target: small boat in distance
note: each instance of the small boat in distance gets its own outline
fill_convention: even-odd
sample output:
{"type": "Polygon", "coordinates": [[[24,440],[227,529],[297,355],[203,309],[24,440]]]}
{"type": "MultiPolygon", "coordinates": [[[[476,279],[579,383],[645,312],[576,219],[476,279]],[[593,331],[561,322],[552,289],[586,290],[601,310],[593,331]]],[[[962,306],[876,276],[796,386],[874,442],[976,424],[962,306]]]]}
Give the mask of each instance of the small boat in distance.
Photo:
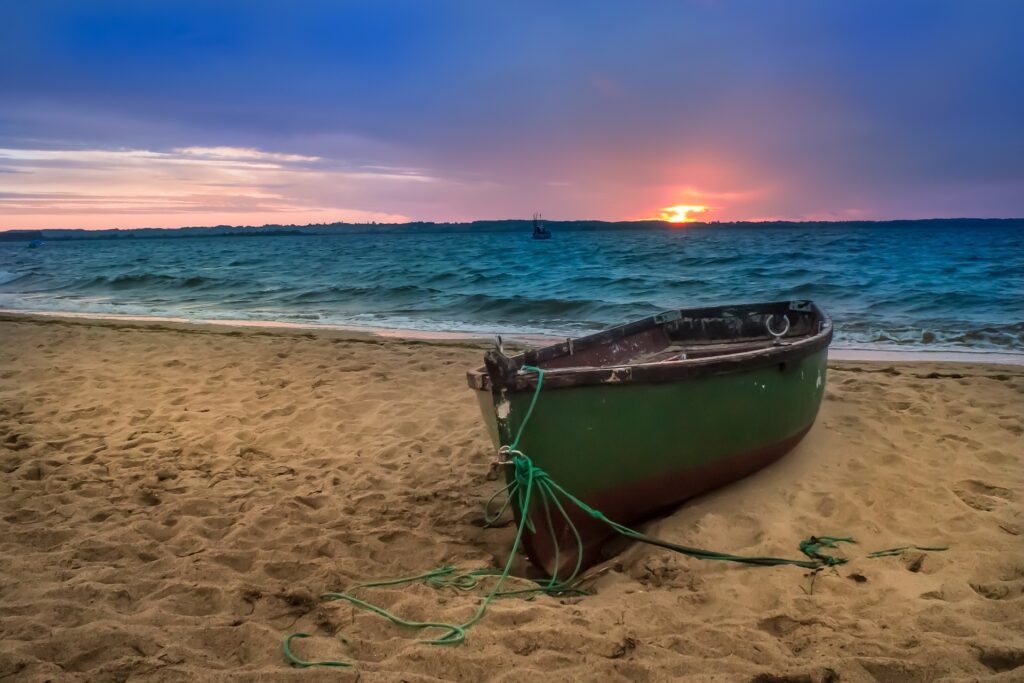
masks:
{"type": "MultiPolygon", "coordinates": [[[[539,398],[516,447],[560,486],[614,521],[628,526],[669,510],[687,499],[725,485],[761,469],[794,448],[813,425],[825,390],[827,351],[833,332],[831,319],[811,301],[777,302],[669,311],[594,334],[508,357],[498,348],[486,352],[484,366],[468,372],[468,385],[474,389],[489,433],[503,463],[502,447],[511,445],[529,413],[539,374],[521,370],[525,364],[544,371],[539,398]]],[[[511,502],[518,523],[526,515],[531,523],[521,542],[531,562],[550,576],[568,576],[578,559],[584,568],[603,560],[602,545],[616,532],[574,505],[565,509],[581,538],[582,556],[578,558],[576,537],[564,518],[534,499],[524,511],[514,496],[511,502]]],[[[509,483],[515,475],[514,467],[504,467],[509,483]]]]}
{"type": "Polygon", "coordinates": [[[532,235],[533,239],[551,239],[551,232],[544,227],[541,223],[541,214],[536,212],[533,216],[533,231],[532,235]]]}
{"type": "Polygon", "coordinates": [[[43,246],[44,240],[36,238],[29,241],[28,248],[37,248],[43,246]]]}

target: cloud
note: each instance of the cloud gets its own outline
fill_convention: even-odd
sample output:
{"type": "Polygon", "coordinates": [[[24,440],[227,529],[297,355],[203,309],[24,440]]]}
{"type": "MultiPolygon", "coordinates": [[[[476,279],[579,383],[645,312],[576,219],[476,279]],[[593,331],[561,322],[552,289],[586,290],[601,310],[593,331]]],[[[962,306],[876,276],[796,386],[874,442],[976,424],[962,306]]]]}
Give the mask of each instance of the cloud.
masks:
{"type": "Polygon", "coordinates": [[[0,195],[0,212],[7,227],[70,227],[69,222],[84,220],[92,227],[119,227],[195,225],[214,217],[234,216],[234,221],[277,222],[281,223],[339,221],[405,221],[409,217],[374,206],[386,192],[401,191],[401,183],[419,184],[433,179],[418,175],[309,166],[319,157],[263,151],[253,148],[210,148],[192,147],[163,152],[147,150],[84,150],[0,149],[0,161],[17,172],[0,195]],[[331,201],[331,194],[351,198],[353,203],[331,201]],[[336,192],[316,191],[328,187],[336,192]]]}
{"type": "Polygon", "coordinates": [[[320,157],[272,152],[267,152],[252,148],[228,147],[224,146],[214,147],[195,147],[174,148],[174,153],[188,157],[197,157],[209,159],[244,160],[263,160],[289,162],[312,162],[320,160],[320,157]]]}

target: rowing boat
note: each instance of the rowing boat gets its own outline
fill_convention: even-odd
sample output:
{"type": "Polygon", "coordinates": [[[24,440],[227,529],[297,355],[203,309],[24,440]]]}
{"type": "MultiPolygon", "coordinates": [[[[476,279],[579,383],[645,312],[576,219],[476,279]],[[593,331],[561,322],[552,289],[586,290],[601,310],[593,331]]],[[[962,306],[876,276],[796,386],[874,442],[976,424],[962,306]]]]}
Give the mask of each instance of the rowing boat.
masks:
{"type": "MultiPolygon", "coordinates": [[[[469,386],[475,390],[490,437],[505,459],[535,395],[539,374],[523,367],[543,369],[542,387],[528,425],[514,446],[563,488],[616,522],[630,525],[672,509],[681,502],[751,474],[789,452],[812,427],[824,393],[828,347],[833,333],[831,319],[811,301],[787,301],[670,311],[596,333],[508,357],[500,347],[487,352],[484,365],[468,373],[469,386]]],[[[525,511],[512,501],[517,521],[528,515],[531,523],[522,543],[531,562],[550,576],[563,575],[579,562],[586,568],[604,559],[602,547],[614,531],[575,506],[568,511],[571,523],[549,517],[535,499],[525,511]],[[572,527],[577,529],[583,542],[578,545],[572,527]]],[[[513,467],[506,467],[508,479],[514,477],[513,467]]]]}

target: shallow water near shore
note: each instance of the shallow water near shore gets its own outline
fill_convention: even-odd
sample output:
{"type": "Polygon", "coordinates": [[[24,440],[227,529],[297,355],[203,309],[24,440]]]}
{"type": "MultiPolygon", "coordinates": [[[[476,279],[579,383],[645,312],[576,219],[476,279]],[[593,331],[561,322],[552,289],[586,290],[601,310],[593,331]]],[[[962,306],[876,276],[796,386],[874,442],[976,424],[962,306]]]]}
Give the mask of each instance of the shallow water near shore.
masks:
{"type": "Polygon", "coordinates": [[[666,309],[801,297],[818,301],[836,320],[836,344],[847,348],[1024,351],[1024,230],[1008,227],[957,229],[955,225],[910,227],[858,227],[837,225],[830,227],[685,228],[673,231],[561,232],[543,243],[517,233],[360,234],[243,238],[180,238],[51,242],[36,250],[19,243],[0,244],[0,308],[19,310],[155,316],[191,320],[236,320],[490,334],[495,332],[561,336],[582,334],[666,309]]]}

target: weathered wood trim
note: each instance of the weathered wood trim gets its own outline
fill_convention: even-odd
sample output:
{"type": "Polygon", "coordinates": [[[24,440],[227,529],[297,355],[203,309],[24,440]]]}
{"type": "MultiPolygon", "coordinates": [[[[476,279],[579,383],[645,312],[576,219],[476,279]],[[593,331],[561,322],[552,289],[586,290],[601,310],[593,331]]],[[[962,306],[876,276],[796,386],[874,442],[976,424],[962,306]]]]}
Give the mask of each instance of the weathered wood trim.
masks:
{"type": "MultiPolygon", "coordinates": [[[[736,372],[777,364],[784,368],[787,362],[803,358],[828,346],[833,336],[832,320],[819,308],[810,301],[787,301],[744,305],[671,311],[580,338],[571,340],[572,355],[569,341],[516,355],[510,359],[519,367],[559,360],[604,345],[639,335],[645,337],[647,332],[665,326],[679,325],[681,321],[745,316],[753,314],[794,310],[811,314],[819,330],[804,336],[789,338],[781,344],[759,349],[706,357],[650,363],[628,363],[594,367],[554,367],[544,371],[544,389],[555,389],[600,384],[658,383],[684,380],[736,372]]],[[[500,388],[515,392],[535,390],[537,377],[532,372],[509,377],[500,388]]],[[[492,380],[484,366],[466,373],[470,388],[487,391],[492,390],[492,380]]],[[[720,339],[725,343],[735,343],[738,339],[720,339]]],[[[713,346],[715,339],[707,339],[708,347],[713,346]]]]}

